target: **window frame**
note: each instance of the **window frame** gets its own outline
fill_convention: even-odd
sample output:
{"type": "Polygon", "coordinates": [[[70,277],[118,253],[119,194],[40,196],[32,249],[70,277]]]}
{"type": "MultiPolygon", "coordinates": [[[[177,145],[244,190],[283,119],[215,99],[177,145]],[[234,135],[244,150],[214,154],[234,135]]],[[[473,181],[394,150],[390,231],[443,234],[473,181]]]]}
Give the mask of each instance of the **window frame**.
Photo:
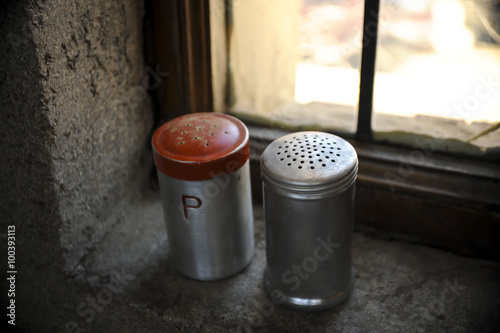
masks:
{"type": "MultiPolygon", "coordinates": [[[[356,228],[363,231],[437,247],[465,255],[500,261],[500,203],[500,164],[467,157],[448,155],[432,150],[432,139],[418,149],[373,141],[371,127],[378,24],[379,0],[365,1],[364,24],[358,121],[356,136],[347,138],[358,152],[359,166],[356,195],[356,228]]],[[[157,94],[161,119],[167,120],[184,113],[213,111],[213,93],[210,50],[210,0],[155,1],[153,20],[156,47],[154,51],[157,62],[171,70],[170,82],[157,94]]],[[[254,202],[261,203],[260,155],[268,144],[287,132],[278,128],[259,126],[246,122],[250,130],[252,183],[254,202]]],[[[226,26],[231,19],[232,0],[219,0],[224,2],[226,26]]],[[[228,82],[216,82],[223,86],[228,82]]]]}
{"type": "Polygon", "coordinates": [[[211,71],[209,0],[194,1],[190,0],[159,0],[148,3],[149,15],[152,21],[152,40],[154,44],[153,50],[156,66],[162,72],[167,72],[168,76],[162,89],[156,89],[156,97],[158,101],[159,117],[165,121],[187,113],[208,112],[213,112],[212,76],[211,71]]]}

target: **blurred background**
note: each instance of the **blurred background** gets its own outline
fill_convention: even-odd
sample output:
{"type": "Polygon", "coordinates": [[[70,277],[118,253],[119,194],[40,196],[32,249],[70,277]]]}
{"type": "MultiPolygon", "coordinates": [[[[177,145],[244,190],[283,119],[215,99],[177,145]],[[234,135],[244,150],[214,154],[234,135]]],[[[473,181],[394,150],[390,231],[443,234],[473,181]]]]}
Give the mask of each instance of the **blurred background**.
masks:
{"type": "MultiPolygon", "coordinates": [[[[395,139],[386,133],[402,132],[456,140],[471,143],[483,150],[499,145],[500,134],[493,130],[500,117],[500,1],[428,0],[381,0],[377,52],[372,125],[376,138],[395,139]]],[[[364,0],[298,0],[282,2],[274,16],[266,5],[257,1],[237,1],[233,3],[234,31],[231,41],[231,55],[235,102],[230,105],[233,112],[256,115],[293,125],[331,128],[343,132],[355,132],[359,95],[360,65],[362,46],[364,0]],[[269,62],[268,57],[278,58],[267,69],[267,74],[255,79],[255,85],[270,93],[252,93],[252,73],[269,62]],[[258,13],[255,20],[250,19],[253,12],[258,13]],[[250,33],[258,35],[253,41],[250,33]],[[253,70],[244,71],[247,66],[253,70]]],[[[367,36],[375,31],[374,25],[368,25],[367,36]]],[[[373,24],[378,20],[373,14],[373,24]]],[[[280,1],[272,2],[279,7],[280,1]]]]}

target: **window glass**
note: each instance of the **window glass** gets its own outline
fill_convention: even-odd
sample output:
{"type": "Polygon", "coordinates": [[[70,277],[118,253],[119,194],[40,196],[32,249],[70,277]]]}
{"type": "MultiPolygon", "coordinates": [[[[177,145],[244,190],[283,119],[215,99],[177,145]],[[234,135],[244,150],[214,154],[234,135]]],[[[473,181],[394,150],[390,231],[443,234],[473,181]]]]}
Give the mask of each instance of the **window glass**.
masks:
{"type": "Polygon", "coordinates": [[[495,125],[500,119],[500,28],[500,5],[490,1],[422,0],[405,1],[401,0],[382,0],[379,17],[379,32],[375,75],[373,128],[375,138],[397,142],[406,141],[411,144],[416,138],[404,134],[411,133],[431,136],[445,150],[481,154],[500,145],[500,131],[495,129],[495,125]]]}
{"type": "Polygon", "coordinates": [[[359,74],[364,3],[360,0],[341,1],[337,0],[234,0],[232,4],[233,24],[230,28],[229,85],[230,93],[227,100],[230,111],[257,121],[269,122],[273,125],[290,127],[311,128],[326,128],[344,132],[354,132],[356,127],[359,90],[359,74]]]}

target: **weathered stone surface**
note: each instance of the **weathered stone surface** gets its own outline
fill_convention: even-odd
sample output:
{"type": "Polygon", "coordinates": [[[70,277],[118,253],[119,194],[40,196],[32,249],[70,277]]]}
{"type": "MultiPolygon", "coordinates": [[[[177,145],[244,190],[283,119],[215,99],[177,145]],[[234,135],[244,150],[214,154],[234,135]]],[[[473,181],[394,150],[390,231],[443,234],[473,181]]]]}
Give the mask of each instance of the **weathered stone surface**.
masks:
{"type": "Polygon", "coordinates": [[[135,215],[129,215],[130,220],[117,229],[92,260],[93,286],[85,294],[75,297],[74,304],[86,303],[84,310],[91,309],[87,297],[104,299],[101,312],[95,310],[95,317],[73,311],[72,322],[84,331],[131,332],[345,332],[496,332],[500,319],[497,314],[500,303],[500,263],[463,257],[439,250],[397,241],[379,239],[359,233],[354,234],[353,261],[356,277],[353,293],[347,301],[333,309],[314,313],[293,311],[271,303],[263,288],[262,276],[265,265],[265,241],[261,207],[255,207],[255,224],[256,254],[250,265],[239,274],[224,280],[212,282],[201,282],[184,277],[171,268],[169,259],[161,206],[158,195],[153,193],[149,201],[144,201],[135,215]],[[136,237],[131,237],[126,231],[134,224],[139,226],[136,237]]]}
{"type": "Polygon", "coordinates": [[[356,232],[353,245],[354,255],[353,262],[356,275],[355,287],[350,299],[334,309],[313,313],[292,311],[272,303],[263,290],[262,275],[265,264],[265,242],[261,208],[256,206],[256,254],[251,264],[239,275],[217,282],[199,282],[182,277],[169,266],[168,260],[163,260],[153,269],[139,277],[138,287],[123,298],[129,302],[148,309],[156,314],[157,319],[173,325],[179,330],[189,332],[477,332],[495,332],[500,322],[496,312],[500,306],[500,264],[492,262],[462,257],[443,251],[397,241],[381,240],[356,232]]]}
{"type": "Polygon", "coordinates": [[[149,137],[152,125],[152,110],[148,98],[148,77],[143,58],[142,33],[143,8],[140,2],[127,0],[115,1],[48,1],[24,0],[2,2],[0,34],[1,119],[0,124],[2,139],[0,143],[1,233],[5,233],[8,225],[15,225],[17,233],[17,261],[19,266],[17,303],[19,320],[29,326],[50,329],[64,317],[64,308],[73,307],[71,295],[81,288],[66,282],[68,277],[81,277],[85,271],[84,260],[103,243],[116,226],[125,221],[126,208],[140,196],[141,187],[146,184],[150,168],[149,137]]]}
{"type": "MultiPolygon", "coordinates": [[[[53,185],[51,149],[54,143],[54,129],[48,117],[48,111],[43,101],[43,89],[40,83],[41,70],[38,62],[37,51],[31,32],[31,16],[29,12],[32,8],[25,1],[2,3],[0,34],[2,40],[0,50],[0,76],[2,81],[0,91],[0,132],[2,136],[0,143],[1,156],[0,161],[0,210],[1,234],[7,233],[7,225],[16,225],[16,254],[17,268],[20,273],[16,282],[16,303],[18,318],[21,311],[41,320],[44,315],[56,317],[56,313],[43,301],[53,296],[58,297],[62,292],[54,287],[61,281],[60,269],[64,266],[59,245],[59,230],[62,224],[60,217],[56,190],[53,185]]],[[[2,308],[7,305],[7,284],[5,279],[7,243],[2,239],[1,254],[2,286],[1,290],[2,308]]],[[[2,326],[6,325],[4,309],[3,313],[2,326]]]]}
{"type": "Polygon", "coordinates": [[[136,179],[142,178],[140,165],[144,158],[151,128],[152,110],[148,107],[146,86],[141,81],[148,78],[143,59],[142,34],[142,9],[137,1],[51,1],[36,3],[41,7],[34,13],[33,39],[36,47],[41,76],[39,80],[42,89],[44,106],[48,110],[47,117],[53,129],[53,145],[50,152],[53,163],[53,171],[60,215],[62,220],[61,239],[67,266],[70,271],[77,269],[79,261],[90,250],[122,219],[112,207],[127,196],[133,195],[136,179]]]}

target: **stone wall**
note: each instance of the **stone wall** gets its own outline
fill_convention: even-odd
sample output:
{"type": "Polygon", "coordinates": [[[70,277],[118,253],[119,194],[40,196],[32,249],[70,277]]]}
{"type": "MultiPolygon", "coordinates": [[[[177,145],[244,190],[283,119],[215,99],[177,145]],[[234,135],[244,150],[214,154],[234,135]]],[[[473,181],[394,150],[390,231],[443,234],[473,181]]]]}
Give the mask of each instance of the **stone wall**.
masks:
{"type": "MultiPolygon", "coordinates": [[[[149,138],[152,127],[153,112],[148,96],[148,73],[143,57],[142,29],[144,10],[141,2],[130,0],[109,1],[101,0],[54,1],[22,0],[1,3],[1,18],[0,76],[1,80],[0,158],[0,200],[1,234],[7,233],[7,225],[15,225],[18,273],[17,286],[21,291],[16,298],[22,326],[53,328],[56,322],[64,322],[64,309],[73,310],[71,294],[79,291],[77,284],[66,284],[68,278],[80,277],[86,273],[85,261],[125,219],[124,213],[129,204],[140,197],[152,167],[149,149],[149,138]]],[[[2,240],[2,258],[6,248],[2,240]]],[[[2,275],[6,271],[2,260],[2,275]]]]}

